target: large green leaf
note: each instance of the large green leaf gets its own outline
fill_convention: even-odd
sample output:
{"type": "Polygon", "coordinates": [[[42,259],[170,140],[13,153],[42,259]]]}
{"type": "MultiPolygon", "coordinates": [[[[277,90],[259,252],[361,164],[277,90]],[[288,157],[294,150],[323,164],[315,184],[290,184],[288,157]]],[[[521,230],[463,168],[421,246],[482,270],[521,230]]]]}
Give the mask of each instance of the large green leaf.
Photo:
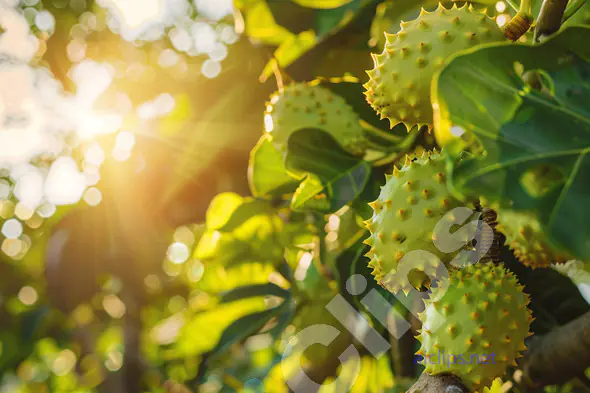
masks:
{"type": "Polygon", "coordinates": [[[274,17],[265,0],[245,0],[236,2],[237,7],[243,11],[245,15],[245,20],[246,34],[250,37],[261,41],[265,43],[278,45],[285,41],[294,37],[294,34],[284,27],[277,24],[274,17]]]}
{"type": "Polygon", "coordinates": [[[180,330],[176,344],[169,354],[170,358],[182,358],[190,356],[195,356],[210,352],[217,353],[226,349],[228,344],[255,332],[260,329],[261,325],[251,326],[248,330],[244,329],[245,336],[237,333],[236,324],[246,318],[256,319],[251,315],[266,315],[270,320],[275,309],[268,310],[263,297],[254,297],[217,305],[217,306],[207,311],[198,313],[190,318],[180,330]]]}
{"type": "Polygon", "coordinates": [[[252,194],[256,197],[266,197],[294,191],[297,185],[297,181],[288,174],[283,162],[283,158],[281,154],[275,147],[269,139],[267,135],[264,135],[252,151],[250,156],[249,171],[249,183],[252,194]]]}
{"type": "Polygon", "coordinates": [[[257,284],[239,287],[223,293],[222,292],[220,301],[223,303],[230,302],[241,299],[260,296],[277,296],[285,299],[289,297],[290,293],[288,290],[284,289],[273,283],[266,283],[264,284],[257,284]]]}
{"type": "Polygon", "coordinates": [[[208,229],[217,230],[224,226],[230,219],[234,213],[244,202],[244,198],[236,193],[230,192],[225,192],[227,193],[218,194],[211,202],[206,213],[206,224],[208,229]]]}
{"type": "Polygon", "coordinates": [[[313,174],[316,178],[310,176],[304,182],[293,198],[292,207],[296,208],[304,206],[306,202],[313,200],[320,201],[324,200],[329,201],[322,205],[316,206],[317,210],[328,212],[334,212],[357,197],[364,188],[371,173],[371,167],[369,163],[355,157],[344,151],[333,137],[324,131],[313,129],[302,129],[292,134],[288,141],[288,150],[286,158],[286,165],[289,170],[307,172],[313,174]]]}
{"type": "Polygon", "coordinates": [[[337,9],[320,9],[316,10],[316,30],[319,36],[323,36],[330,33],[334,29],[341,25],[346,25],[354,16],[356,12],[360,10],[365,2],[362,0],[349,0],[345,5],[340,7],[337,9]]]}
{"type": "Polygon", "coordinates": [[[453,58],[434,80],[433,87],[433,103],[435,111],[435,128],[438,141],[447,147],[447,152],[456,156],[465,146],[465,140],[475,136],[487,153],[455,164],[451,174],[452,183],[459,194],[482,196],[495,203],[509,204],[513,210],[531,212],[537,216],[554,246],[568,250],[578,258],[588,260],[590,256],[590,214],[586,208],[590,194],[590,108],[588,104],[590,98],[590,45],[590,28],[571,27],[538,46],[506,44],[498,44],[477,48],[453,58]],[[551,89],[533,90],[523,82],[518,69],[530,70],[542,69],[551,89]],[[468,138],[457,138],[463,131],[468,138]],[[530,178],[536,179],[532,188],[530,178]]]}
{"type": "Polygon", "coordinates": [[[227,222],[223,226],[219,228],[220,231],[231,232],[238,228],[255,216],[268,216],[268,220],[272,221],[275,216],[275,210],[269,202],[267,201],[252,199],[246,199],[233,213],[227,222]]]}
{"type": "MultiPolygon", "coordinates": [[[[340,32],[354,21],[355,21],[365,8],[374,3],[377,0],[351,0],[341,8],[334,10],[326,11],[331,13],[329,19],[325,13],[320,13],[322,9],[318,10],[317,21],[317,26],[314,30],[309,29],[299,32],[296,36],[288,38],[282,42],[275,52],[273,57],[265,67],[260,77],[261,82],[266,81],[273,73],[278,68],[286,68],[292,64],[305,54],[315,48],[340,32]]],[[[325,1],[304,0],[311,3],[311,1],[318,4],[325,1]]]]}
{"type": "Polygon", "coordinates": [[[261,82],[264,82],[273,72],[276,68],[285,68],[290,65],[305,53],[314,47],[319,42],[315,32],[311,30],[307,30],[286,39],[281,44],[276,50],[273,57],[265,67],[260,78],[261,82]]]}
{"type": "Polygon", "coordinates": [[[321,9],[332,9],[340,7],[349,3],[354,0],[291,0],[298,4],[305,7],[321,9]]]}

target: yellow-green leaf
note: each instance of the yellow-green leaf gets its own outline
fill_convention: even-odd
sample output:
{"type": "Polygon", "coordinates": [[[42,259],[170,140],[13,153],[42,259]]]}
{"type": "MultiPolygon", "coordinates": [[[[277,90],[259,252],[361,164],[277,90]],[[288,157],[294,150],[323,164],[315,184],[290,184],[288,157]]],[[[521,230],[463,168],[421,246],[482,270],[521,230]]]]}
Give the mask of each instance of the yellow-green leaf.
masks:
{"type": "Polygon", "coordinates": [[[349,3],[354,0],[292,0],[296,3],[302,6],[310,8],[323,9],[331,9],[340,7],[349,3]]]}
{"type": "Polygon", "coordinates": [[[279,45],[289,39],[293,39],[295,35],[285,28],[277,24],[266,2],[264,1],[257,1],[246,6],[245,13],[246,33],[249,37],[263,41],[265,43],[275,45],[279,45]]]}
{"type": "Polygon", "coordinates": [[[312,30],[302,32],[297,35],[283,42],[277,49],[274,54],[274,58],[266,65],[260,78],[262,83],[272,74],[275,67],[284,68],[291,64],[303,54],[313,48],[318,42],[315,32],[312,30]]]}

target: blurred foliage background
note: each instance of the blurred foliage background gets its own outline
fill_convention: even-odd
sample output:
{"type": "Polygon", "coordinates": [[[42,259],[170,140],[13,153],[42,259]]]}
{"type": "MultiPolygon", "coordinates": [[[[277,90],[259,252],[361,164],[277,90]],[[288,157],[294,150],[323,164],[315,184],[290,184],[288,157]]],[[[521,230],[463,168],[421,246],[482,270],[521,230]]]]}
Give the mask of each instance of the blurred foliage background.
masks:
{"type": "MultiPolygon", "coordinates": [[[[347,77],[365,81],[365,71],[372,66],[370,53],[383,49],[383,31],[397,32],[399,20],[417,16],[421,6],[436,7],[436,1],[385,0],[0,0],[0,392],[163,392],[165,380],[176,380],[204,392],[287,392],[284,376],[278,365],[288,337],[296,331],[326,318],[323,308],[342,286],[347,273],[358,272],[370,276],[363,264],[358,264],[366,205],[340,206],[324,218],[289,210],[281,199],[251,199],[247,174],[252,148],[270,162],[273,155],[259,139],[264,130],[263,109],[271,93],[288,82],[347,77]],[[318,263],[317,238],[325,239],[328,256],[318,263]],[[334,267],[326,274],[324,263],[334,267]]],[[[391,355],[376,360],[366,355],[353,392],[403,391],[409,380],[393,376],[402,367],[391,355]]],[[[336,368],[337,357],[352,339],[346,336],[328,351],[309,353],[306,360],[317,368],[336,368]]],[[[561,315],[564,323],[589,308],[574,287],[568,309],[561,315]]],[[[482,1],[503,25],[514,12],[505,2],[482,1]]],[[[273,193],[266,183],[255,185],[254,193],[273,193]]],[[[373,200],[376,189],[366,189],[359,201],[373,200]]],[[[379,123],[371,112],[369,122],[379,123]]]]}

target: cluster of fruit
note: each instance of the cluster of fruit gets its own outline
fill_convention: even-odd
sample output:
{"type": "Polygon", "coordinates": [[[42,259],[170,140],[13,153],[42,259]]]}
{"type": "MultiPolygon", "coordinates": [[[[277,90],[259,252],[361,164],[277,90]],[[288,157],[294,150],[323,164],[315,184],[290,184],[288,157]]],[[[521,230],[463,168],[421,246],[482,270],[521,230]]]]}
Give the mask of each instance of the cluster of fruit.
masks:
{"type": "MultiPolygon", "coordinates": [[[[442,155],[434,151],[412,158],[407,155],[405,164],[388,175],[377,200],[371,203],[374,215],[365,223],[371,235],[364,242],[371,247],[367,254],[376,281],[386,289],[395,293],[426,285],[431,288],[431,295],[420,318],[423,326],[419,338],[422,346],[418,354],[425,356],[443,351],[449,353],[494,353],[496,362],[486,364],[446,364],[425,362],[426,372],[434,374],[447,371],[459,375],[474,390],[490,385],[495,378],[504,375],[507,366],[513,365],[524,349],[533,318],[527,306],[529,299],[513,274],[500,263],[485,257],[476,263],[451,264],[458,254],[442,252],[436,245],[441,229],[463,224],[449,211],[467,205],[454,197],[447,187],[445,163],[442,155]],[[412,251],[424,251],[424,257],[413,265],[411,271],[400,271],[401,260],[412,251]],[[451,220],[447,226],[439,226],[446,220],[451,220]],[[440,281],[431,287],[433,278],[440,281]]],[[[408,128],[433,128],[433,113],[430,90],[433,77],[451,56],[480,44],[506,41],[505,34],[493,18],[469,6],[446,8],[440,4],[434,12],[422,11],[417,19],[401,23],[401,30],[395,34],[386,34],[386,43],[382,53],[373,57],[375,68],[368,72],[370,79],[364,86],[367,101],[382,119],[388,119],[392,127],[402,123],[408,128]]],[[[362,155],[366,148],[364,133],[357,114],[346,101],[318,83],[293,83],[274,94],[267,106],[265,117],[267,132],[280,150],[286,150],[286,142],[291,134],[302,127],[318,128],[330,133],[350,154],[362,155]]],[[[546,238],[536,217],[504,206],[485,206],[485,195],[480,200],[468,202],[467,207],[472,208],[474,217],[481,217],[481,205],[493,209],[498,215],[497,230],[505,236],[507,244],[522,263],[534,268],[572,259],[569,255],[553,248],[546,238]]],[[[466,237],[466,247],[473,246],[466,237]]]]}

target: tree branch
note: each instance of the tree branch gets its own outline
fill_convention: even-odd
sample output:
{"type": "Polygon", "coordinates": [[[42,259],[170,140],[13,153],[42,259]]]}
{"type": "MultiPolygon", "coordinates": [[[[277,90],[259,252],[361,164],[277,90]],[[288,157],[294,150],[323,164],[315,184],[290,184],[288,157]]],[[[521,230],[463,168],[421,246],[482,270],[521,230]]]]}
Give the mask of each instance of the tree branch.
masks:
{"type": "MultiPolygon", "coordinates": [[[[410,378],[414,377],[415,360],[414,351],[415,340],[412,331],[410,330],[397,339],[392,334],[390,337],[391,353],[393,366],[396,377],[403,378],[410,378]]],[[[390,329],[395,323],[387,322],[390,323],[390,329]]]]}
{"type": "Polygon", "coordinates": [[[550,333],[532,342],[530,349],[525,356],[523,364],[524,374],[524,382],[533,387],[564,383],[578,376],[583,375],[585,370],[590,366],[590,311],[583,315],[550,333]]]}
{"type": "Polygon", "coordinates": [[[463,383],[459,377],[449,373],[443,373],[435,375],[430,375],[426,373],[423,373],[414,385],[409,389],[407,393],[470,393],[470,391],[463,383]]]}

